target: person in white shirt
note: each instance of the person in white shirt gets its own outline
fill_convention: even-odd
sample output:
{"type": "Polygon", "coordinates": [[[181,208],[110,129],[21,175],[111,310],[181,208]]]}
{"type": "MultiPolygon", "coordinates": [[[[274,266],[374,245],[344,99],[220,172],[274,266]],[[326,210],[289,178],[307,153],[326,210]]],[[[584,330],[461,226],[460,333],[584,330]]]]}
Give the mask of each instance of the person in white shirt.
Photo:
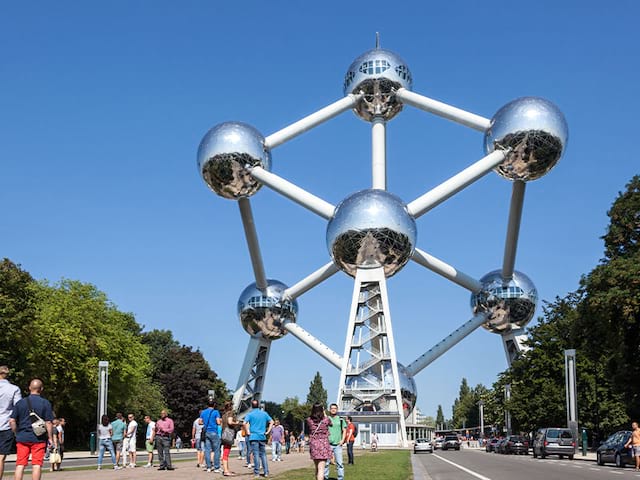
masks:
{"type": "Polygon", "coordinates": [[[129,454],[129,468],[135,468],[136,466],[137,455],[136,444],[137,429],[138,425],[133,414],[129,412],[128,417],[129,422],[128,424],[123,445],[123,452],[129,454]]]}
{"type": "Polygon", "coordinates": [[[145,447],[148,454],[148,461],[144,468],[149,468],[153,466],[153,453],[155,437],[156,429],[156,422],[152,421],[150,415],[145,415],[144,420],[147,425],[146,435],[145,436],[145,447]]]}
{"type": "Polygon", "coordinates": [[[18,387],[10,383],[7,379],[9,372],[9,368],[5,365],[1,365],[0,368],[0,479],[3,474],[6,456],[12,452],[14,441],[14,434],[10,427],[9,420],[14,406],[22,397],[18,387]]]}

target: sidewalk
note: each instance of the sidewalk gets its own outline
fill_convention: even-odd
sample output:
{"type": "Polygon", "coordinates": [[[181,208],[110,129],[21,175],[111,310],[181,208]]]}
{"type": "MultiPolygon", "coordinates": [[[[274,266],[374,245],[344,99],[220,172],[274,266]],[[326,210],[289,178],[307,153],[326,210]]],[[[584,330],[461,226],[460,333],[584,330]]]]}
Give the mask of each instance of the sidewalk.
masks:
{"type": "MultiPolygon", "coordinates": [[[[77,480],[91,478],[95,480],[124,480],[147,479],[165,477],[172,480],[186,480],[202,478],[224,478],[222,474],[207,473],[206,469],[196,468],[196,461],[195,450],[193,450],[193,458],[185,461],[178,461],[174,462],[175,471],[158,471],[157,467],[149,468],[142,468],[143,462],[133,469],[127,468],[119,470],[113,470],[109,461],[103,463],[103,470],[97,472],[96,467],[89,469],[65,470],[63,461],[63,469],[59,472],[52,473],[48,471],[49,464],[45,463],[43,470],[43,476],[63,480],[77,480]]],[[[283,462],[272,462],[269,454],[267,458],[270,478],[287,470],[309,467],[313,465],[308,453],[304,453],[293,453],[283,456],[283,462]]],[[[229,458],[229,467],[236,475],[236,479],[253,479],[253,470],[245,467],[245,461],[240,459],[235,454],[229,458]]],[[[64,460],[74,458],[97,458],[86,452],[67,452],[64,460]]],[[[181,452],[187,452],[191,449],[181,449],[181,452]]],[[[30,475],[25,475],[25,478],[30,478],[30,475]]]]}

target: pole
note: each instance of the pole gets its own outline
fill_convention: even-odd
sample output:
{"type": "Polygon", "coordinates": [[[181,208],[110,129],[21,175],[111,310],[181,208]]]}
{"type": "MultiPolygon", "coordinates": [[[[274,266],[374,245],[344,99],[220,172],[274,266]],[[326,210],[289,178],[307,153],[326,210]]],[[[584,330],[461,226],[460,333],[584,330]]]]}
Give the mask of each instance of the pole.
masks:
{"type": "MultiPolygon", "coordinates": [[[[505,425],[507,432],[506,430],[507,435],[511,435],[512,431],[511,430],[511,414],[507,407],[506,409],[505,407],[505,425]]],[[[507,405],[510,400],[511,396],[511,385],[506,383],[505,388],[505,401],[507,405]]]]}
{"type": "Polygon", "coordinates": [[[574,438],[578,443],[578,425],[577,402],[576,369],[576,349],[568,349],[564,351],[565,357],[565,372],[567,415],[567,427],[572,431],[574,438]]]}
{"type": "MultiPolygon", "coordinates": [[[[108,393],[108,371],[109,361],[98,361],[98,393],[96,426],[100,423],[103,415],[107,413],[108,393]]],[[[95,454],[96,443],[95,439],[98,432],[92,431],[94,439],[90,444],[91,455],[95,454]]]]}
{"type": "Polygon", "coordinates": [[[480,435],[480,439],[481,441],[484,437],[484,403],[481,399],[478,403],[479,408],[480,424],[480,428],[481,430],[480,435]]]}

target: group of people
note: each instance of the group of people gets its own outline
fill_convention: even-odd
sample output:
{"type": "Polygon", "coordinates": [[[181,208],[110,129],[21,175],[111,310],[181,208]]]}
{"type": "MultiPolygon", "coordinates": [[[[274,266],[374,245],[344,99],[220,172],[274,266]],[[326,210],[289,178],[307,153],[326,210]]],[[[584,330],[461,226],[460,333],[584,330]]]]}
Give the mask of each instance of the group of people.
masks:
{"type": "MultiPolygon", "coordinates": [[[[122,413],[117,413],[115,421],[111,422],[107,414],[103,415],[97,429],[99,445],[97,470],[101,470],[105,451],[109,452],[114,469],[129,468],[135,468],[137,460],[137,438],[138,424],[133,413],[128,414],[126,422],[122,413]]],[[[174,470],[171,459],[170,449],[174,432],[174,422],[168,415],[167,411],[163,409],[160,413],[160,417],[154,422],[149,414],[144,416],[144,421],[146,425],[145,442],[145,448],[147,455],[147,462],[143,468],[150,468],[154,466],[154,449],[157,449],[159,462],[158,470],[174,470]]]]}

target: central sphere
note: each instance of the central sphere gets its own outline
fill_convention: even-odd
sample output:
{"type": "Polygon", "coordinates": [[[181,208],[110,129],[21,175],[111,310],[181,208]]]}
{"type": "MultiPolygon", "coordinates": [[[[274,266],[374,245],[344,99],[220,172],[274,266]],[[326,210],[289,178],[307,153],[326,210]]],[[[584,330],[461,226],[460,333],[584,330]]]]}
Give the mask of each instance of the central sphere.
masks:
{"type": "Polygon", "coordinates": [[[357,269],[383,267],[386,278],[392,276],[405,265],[413,253],[416,243],[417,231],[414,219],[409,214],[404,203],[396,196],[383,190],[369,189],[352,194],[341,202],[336,208],[333,216],[328,223],[326,235],[327,247],[336,265],[347,274],[355,277],[357,269]]]}
{"type": "Polygon", "coordinates": [[[288,286],[276,280],[268,279],[266,290],[258,289],[255,282],[246,287],[239,297],[238,304],[238,313],[242,325],[246,332],[253,336],[261,336],[266,339],[273,340],[283,337],[288,331],[284,328],[284,321],[296,321],[298,306],[297,301],[282,301],[283,294],[288,286]]]}

